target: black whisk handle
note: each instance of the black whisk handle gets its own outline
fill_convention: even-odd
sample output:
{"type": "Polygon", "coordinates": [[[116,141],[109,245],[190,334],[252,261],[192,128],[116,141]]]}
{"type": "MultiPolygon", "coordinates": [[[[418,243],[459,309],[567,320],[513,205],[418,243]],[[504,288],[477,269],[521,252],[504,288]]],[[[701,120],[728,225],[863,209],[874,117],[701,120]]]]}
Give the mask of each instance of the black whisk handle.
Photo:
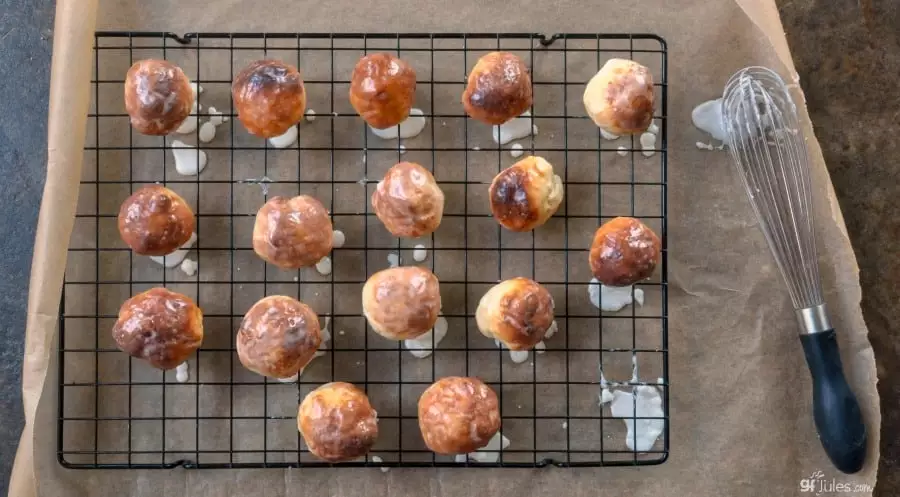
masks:
{"type": "Polygon", "coordinates": [[[835,331],[832,329],[818,333],[800,335],[808,367],[811,373],[813,388],[813,409],[815,422],[823,448],[834,465],[844,473],[854,473],[860,470],[864,464],[867,448],[867,434],[857,399],[847,383],[842,366],[835,331]]]}

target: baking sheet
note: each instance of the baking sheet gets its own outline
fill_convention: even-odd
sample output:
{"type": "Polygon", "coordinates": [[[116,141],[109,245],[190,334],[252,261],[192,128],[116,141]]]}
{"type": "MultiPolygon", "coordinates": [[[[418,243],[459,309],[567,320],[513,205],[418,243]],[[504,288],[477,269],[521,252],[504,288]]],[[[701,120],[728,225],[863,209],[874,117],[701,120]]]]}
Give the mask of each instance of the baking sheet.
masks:
{"type": "MultiPolygon", "coordinates": [[[[34,454],[37,485],[41,495],[88,495],[100,488],[124,495],[303,495],[308,493],[350,495],[377,492],[453,495],[478,492],[506,495],[567,491],[576,495],[649,495],[675,492],[696,495],[799,495],[801,482],[821,470],[823,480],[874,485],[877,455],[879,418],[873,357],[859,309],[860,293],[855,262],[817,143],[810,139],[823,283],[839,335],[848,378],[860,399],[870,433],[870,462],[859,476],[841,475],[831,468],[817,441],[809,409],[811,395],[787,295],[725,153],[698,151],[693,142],[706,139],[690,126],[690,110],[697,102],[720,95],[722,83],[738,68],[751,64],[771,65],[788,75],[793,71],[773,3],[738,3],[681,2],[674,8],[661,1],[624,6],[606,2],[589,9],[577,2],[487,5],[457,1],[452,8],[400,1],[358,15],[358,4],[271,1],[265,10],[245,1],[218,2],[214,8],[166,1],[141,4],[124,0],[102,2],[98,28],[188,31],[430,31],[657,32],[669,42],[669,182],[670,376],[678,387],[670,392],[673,448],[670,460],[660,467],[631,469],[449,471],[445,470],[393,470],[385,475],[375,470],[273,470],[140,472],[63,470],[55,462],[55,388],[40,388],[51,349],[54,292],[41,286],[57,279],[63,252],[52,248],[52,236],[37,239],[36,262],[50,257],[33,275],[26,367],[26,412],[32,412],[37,396],[44,394],[34,422],[35,436],[25,433],[11,491],[28,488],[28,456],[34,454]]],[[[50,217],[42,214],[41,223],[57,226],[56,239],[65,232],[65,196],[50,217]]],[[[72,183],[47,185],[70,193],[77,185],[77,175],[72,183]]],[[[802,112],[808,136],[812,137],[806,113],[802,112]]]]}

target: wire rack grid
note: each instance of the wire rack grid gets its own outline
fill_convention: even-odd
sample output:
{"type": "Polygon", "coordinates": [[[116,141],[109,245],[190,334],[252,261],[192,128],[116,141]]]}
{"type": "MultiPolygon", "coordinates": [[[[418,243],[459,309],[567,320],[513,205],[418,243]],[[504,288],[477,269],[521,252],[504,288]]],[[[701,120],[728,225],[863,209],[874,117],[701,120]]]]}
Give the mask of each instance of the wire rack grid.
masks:
{"type": "Polygon", "coordinates": [[[379,414],[380,436],[368,458],[341,466],[580,466],[661,464],[669,453],[667,313],[666,182],[667,90],[665,41],[652,34],[311,34],[102,32],[97,34],[84,173],[69,256],[60,320],[58,416],[58,460],[70,468],[169,468],[302,467],[327,465],[309,455],[295,426],[298,401],[316,386],[329,381],[348,381],[365,389],[379,414]],[[565,204],[545,226],[526,234],[506,232],[490,217],[486,193],[493,175],[518,160],[491,139],[492,128],[467,119],[459,102],[469,69],[482,54],[500,49],[519,54],[531,69],[535,99],[530,118],[539,133],[520,140],[526,154],[545,156],[565,182],[565,204]],[[212,106],[229,118],[212,142],[199,144],[209,163],[200,176],[181,176],[174,170],[172,139],[198,144],[199,130],[185,136],[146,137],[131,130],[122,100],[122,78],[133,61],[153,57],[174,61],[205,90],[198,95],[201,120],[212,106]],[[411,264],[414,244],[428,245],[427,266],[439,277],[449,333],[428,358],[416,359],[398,343],[384,340],[366,327],[359,297],[365,278],[386,265],[391,252],[411,264]],[[437,378],[452,375],[478,376],[492,386],[500,398],[504,434],[512,441],[494,462],[460,462],[428,452],[418,431],[415,406],[421,392],[437,378]],[[295,385],[268,380],[242,369],[234,351],[234,334],[244,313],[258,298],[276,293],[295,296],[329,319],[332,339],[326,355],[313,361],[295,385]],[[204,312],[204,346],[189,360],[190,378],[185,384],[118,351],[109,334],[120,304],[129,296],[158,285],[192,296],[204,312]],[[288,272],[264,264],[252,251],[250,235],[256,211],[271,195],[293,195],[312,194],[329,207],[335,227],[345,232],[347,244],[332,253],[333,272],[325,277],[310,269],[288,272]],[[608,314],[589,303],[587,253],[593,232],[604,220],[620,215],[637,216],[662,236],[662,261],[653,278],[634,287],[645,294],[645,303],[608,314]],[[315,120],[300,123],[298,142],[283,150],[248,134],[231,111],[230,82],[243,65],[266,56],[297,64],[303,74],[315,120]],[[194,277],[134,255],[119,239],[115,221],[119,205],[134,189],[152,182],[164,183],[189,201],[197,217],[197,241],[189,255],[199,266],[194,277]],[[659,137],[653,157],[644,157],[636,136],[606,142],[582,109],[583,86],[606,60],[614,57],[631,58],[651,68],[657,85],[659,137]],[[359,56],[376,51],[394,52],[417,71],[417,101],[428,122],[420,136],[403,140],[383,140],[373,136],[346,101],[350,73],[359,56]],[[547,349],[518,364],[477,331],[473,315],[479,299],[493,283],[515,276],[531,277],[547,287],[555,299],[559,333],[546,341],[547,349]],[[432,171],[448,199],[440,230],[422,241],[391,238],[372,213],[367,199],[385,170],[400,160],[418,162],[432,171]],[[598,404],[600,364],[607,378],[629,385],[655,384],[663,396],[663,434],[651,451],[636,453],[626,448],[624,423],[598,404]],[[638,363],[641,381],[627,381],[638,363]]]}

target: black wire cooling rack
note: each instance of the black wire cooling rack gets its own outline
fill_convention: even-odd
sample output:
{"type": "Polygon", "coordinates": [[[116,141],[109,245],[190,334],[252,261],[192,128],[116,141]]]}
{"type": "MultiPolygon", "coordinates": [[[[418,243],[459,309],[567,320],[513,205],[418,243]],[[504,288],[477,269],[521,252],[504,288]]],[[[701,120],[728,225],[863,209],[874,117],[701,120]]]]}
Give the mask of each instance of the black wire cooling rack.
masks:
{"type": "Polygon", "coordinates": [[[666,44],[659,36],[640,34],[310,34],[97,32],[84,175],[69,256],[60,323],[58,460],[70,468],[201,468],[326,466],[308,453],[296,428],[297,404],[307,392],[326,381],[348,381],[365,388],[380,417],[380,438],[367,458],[339,466],[580,466],[657,464],[667,460],[669,448],[667,333],[666,165],[667,107],[666,44]],[[490,180],[500,169],[518,160],[491,139],[491,128],[466,118],[459,100],[469,70],[480,55],[499,49],[518,53],[531,68],[535,98],[531,119],[539,134],[518,140],[526,153],[547,157],[566,184],[565,204],[545,226],[525,235],[503,231],[491,217],[485,197],[490,180]],[[153,57],[175,61],[201,87],[199,116],[216,106],[229,118],[212,142],[200,144],[209,164],[200,176],[177,175],[170,150],[173,138],[197,145],[199,134],[150,138],[131,131],[122,100],[122,80],[132,61],[153,57]],[[449,332],[431,356],[422,360],[368,330],[361,315],[359,294],[367,276],[385,267],[392,251],[409,264],[415,243],[428,245],[426,264],[440,279],[449,332]],[[245,311],[262,295],[293,294],[330,319],[331,346],[293,385],[265,379],[242,369],[234,351],[234,333],[245,311]],[[450,375],[479,375],[500,395],[504,433],[511,441],[494,462],[463,462],[427,451],[418,431],[415,406],[420,393],[437,378],[450,375]],[[192,296],[204,311],[205,337],[202,348],[189,360],[190,378],[185,384],[118,351],[109,334],[120,304],[129,296],[157,285],[192,296]],[[250,235],[255,213],[269,195],[312,194],[329,206],[336,229],[346,232],[347,244],[332,253],[333,271],[326,277],[311,269],[289,272],[266,266],[252,251],[250,235]],[[645,304],[603,313],[589,302],[587,254],[593,232],[604,220],[621,215],[639,217],[661,235],[664,253],[655,277],[634,287],[645,293],[645,304]],[[317,119],[300,123],[298,141],[284,150],[248,134],[231,113],[230,84],[234,74],[251,61],[267,56],[298,65],[317,119]],[[198,262],[194,277],[134,255],[118,238],[115,219],[120,204],[136,187],[162,182],[189,200],[196,214],[198,240],[188,257],[198,262]],[[631,58],[651,68],[657,85],[659,138],[652,157],[644,156],[636,136],[606,141],[584,113],[581,97],[587,81],[608,58],[631,58]],[[428,122],[416,138],[389,141],[374,137],[346,100],[352,66],[364,53],[378,51],[397,53],[417,70],[417,102],[428,122]],[[554,294],[559,332],[546,341],[547,350],[519,364],[476,330],[473,313],[482,294],[497,281],[515,276],[534,277],[554,294]],[[442,226],[426,240],[408,241],[390,237],[370,211],[368,198],[384,171],[399,160],[415,161],[432,170],[448,199],[442,226]],[[651,451],[636,453],[625,447],[625,423],[598,404],[600,364],[607,378],[631,386],[651,383],[662,391],[664,431],[651,451]],[[640,366],[640,381],[630,381],[633,362],[640,366]]]}

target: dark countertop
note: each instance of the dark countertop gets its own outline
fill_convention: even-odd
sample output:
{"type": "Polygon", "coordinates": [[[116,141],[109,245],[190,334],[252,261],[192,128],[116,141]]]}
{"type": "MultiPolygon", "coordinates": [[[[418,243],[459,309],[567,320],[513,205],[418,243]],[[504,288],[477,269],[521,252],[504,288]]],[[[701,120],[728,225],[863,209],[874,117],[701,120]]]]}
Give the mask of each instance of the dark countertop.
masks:
{"type": "Polygon", "coordinates": [[[895,283],[900,274],[900,203],[896,200],[900,195],[900,121],[900,87],[896,81],[900,70],[900,3],[893,0],[778,0],[785,29],[807,99],[807,103],[857,257],[863,294],[861,305],[876,359],[883,419],[880,468],[875,495],[886,497],[900,494],[900,336],[896,332],[900,316],[900,287],[895,283]]]}
{"type": "Polygon", "coordinates": [[[28,284],[33,240],[42,190],[46,159],[46,118],[48,103],[49,71],[52,43],[51,36],[55,1],[51,0],[0,0],[0,95],[6,95],[0,101],[0,176],[3,186],[0,190],[0,203],[3,213],[0,225],[0,313],[3,323],[0,327],[0,421],[0,495],[6,496],[9,474],[23,422],[23,409],[21,401],[21,370],[28,284]]]}
{"type": "MultiPolygon", "coordinates": [[[[900,322],[900,287],[894,283],[900,275],[900,201],[900,140],[900,87],[896,80],[900,70],[900,3],[893,0],[777,0],[808,104],[858,259],[863,290],[862,306],[877,360],[883,420],[879,480],[875,494],[880,497],[897,495],[900,484],[900,374],[900,336],[893,333],[891,323],[900,322]]],[[[44,177],[46,120],[54,0],[0,0],[0,94],[14,97],[0,100],[0,131],[0,176],[4,181],[0,201],[5,213],[0,220],[4,233],[16,236],[0,236],[0,313],[6,326],[0,329],[0,448],[0,495],[6,495],[9,474],[22,424],[20,377],[31,250],[44,177]]]]}

